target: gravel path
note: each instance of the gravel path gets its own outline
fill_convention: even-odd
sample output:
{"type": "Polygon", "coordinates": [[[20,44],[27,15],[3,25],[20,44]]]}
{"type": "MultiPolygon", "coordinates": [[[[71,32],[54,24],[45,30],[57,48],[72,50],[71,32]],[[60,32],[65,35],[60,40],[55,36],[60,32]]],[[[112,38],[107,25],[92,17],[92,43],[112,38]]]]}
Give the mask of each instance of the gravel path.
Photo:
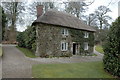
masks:
{"type": "MultiPolygon", "coordinates": [[[[0,55],[0,79],[2,79],[2,57],[0,55]]],[[[2,47],[1,43],[0,45],[0,49],[2,47]]]]}
{"type": "Polygon", "coordinates": [[[5,78],[31,78],[32,74],[31,76],[31,69],[32,65],[31,67],[30,63],[27,58],[24,57],[23,53],[21,53],[18,49],[11,45],[12,46],[7,45],[3,45],[4,53],[2,61],[2,69],[3,73],[2,71],[2,77],[5,78]]]}
{"type": "Polygon", "coordinates": [[[65,57],[61,58],[39,58],[41,57],[35,58],[29,58],[29,59],[39,63],[39,62],[45,64],[46,63],[47,64],[51,63],[49,64],[54,63],[73,63],[86,62],[98,61],[102,61],[103,56],[104,55],[100,53],[96,51],[95,52],[95,47],[94,49],[94,53],[98,55],[96,56],[83,56],[75,55],[69,58],[63,58],[65,57]]]}
{"type": "Polygon", "coordinates": [[[36,58],[30,58],[30,60],[37,61],[39,64],[39,62],[44,64],[44,63],[48,64],[55,63],[73,63],[86,62],[100,61],[102,61],[102,56],[74,56],[70,58],[38,58],[40,57],[36,58]]]}

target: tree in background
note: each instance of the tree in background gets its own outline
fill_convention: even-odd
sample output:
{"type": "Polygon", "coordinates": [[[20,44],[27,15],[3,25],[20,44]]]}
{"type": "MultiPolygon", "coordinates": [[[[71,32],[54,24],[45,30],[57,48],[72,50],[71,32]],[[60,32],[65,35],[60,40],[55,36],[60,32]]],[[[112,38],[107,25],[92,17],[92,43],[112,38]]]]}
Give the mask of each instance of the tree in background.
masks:
{"type": "Polygon", "coordinates": [[[107,15],[110,11],[111,13],[111,10],[105,6],[100,6],[94,11],[96,12],[89,14],[86,18],[85,16],[88,25],[90,26],[94,26],[95,27],[97,31],[96,32],[95,39],[96,43],[103,44],[103,42],[104,42],[107,35],[106,35],[109,29],[110,25],[108,21],[112,19],[111,17],[107,15]]]}
{"type": "Polygon", "coordinates": [[[75,2],[72,1],[68,2],[63,2],[65,5],[65,12],[69,13],[74,15],[80,19],[83,19],[81,18],[85,15],[82,13],[86,12],[87,8],[88,10],[88,6],[89,6],[93,3],[94,3],[95,0],[94,0],[90,2],[81,1],[75,2]]]}
{"type": "Polygon", "coordinates": [[[6,15],[2,7],[0,5],[0,14],[1,18],[0,23],[2,29],[1,30],[1,34],[0,38],[3,40],[4,40],[5,34],[5,29],[7,21],[6,19],[6,15]]]}
{"type": "Polygon", "coordinates": [[[2,40],[2,19],[1,21],[2,17],[2,7],[0,5],[0,44],[2,40]]]}
{"type": "Polygon", "coordinates": [[[13,0],[12,2],[2,2],[2,5],[6,14],[6,16],[8,21],[8,25],[6,26],[10,25],[9,29],[10,27],[10,31],[9,38],[10,36],[10,41],[16,41],[16,24],[19,19],[18,15],[19,15],[24,8],[21,2],[17,2],[17,0],[13,0]]]}
{"type": "MultiPolygon", "coordinates": [[[[72,2],[68,2],[60,1],[62,2],[57,2],[54,0],[51,1],[53,2],[37,2],[37,0],[34,1],[34,2],[29,5],[31,6],[27,6],[27,9],[29,9],[29,13],[32,15],[36,16],[37,15],[36,12],[37,14],[36,10],[36,6],[39,5],[43,5],[44,6],[43,9],[43,13],[44,13],[50,9],[56,10],[59,11],[63,11],[74,15],[79,18],[82,18],[80,17],[84,14],[81,14],[86,11],[87,7],[88,6],[92,4],[95,0],[94,0],[90,2],[74,2],[70,1],[72,2]]],[[[34,21],[33,18],[30,20],[34,21]]]]}
{"type": "Polygon", "coordinates": [[[107,22],[112,19],[111,17],[106,14],[112,11],[111,10],[105,6],[99,6],[97,10],[95,12],[98,23],[98,35],[96,35],[100,38],[98,39],[97,37],[97,39],[100,44],[104,44],[103,43],[105,40],[107,36],[107,32],[109,27],[110,27],[110,24],[107,22]]]}
{"type": "Polygon", "coordinates": [[[112,11],[111,10],[105,6],[99,6],[97,10],[95,12],[97,18],[99,23],[99,27],[98,25],[99,29],[103,29],[103,26],[105,26],[109,25],[108,20],[111,20],[111,17],[106,14],[112,11]]]}
{"type": "Polygon", "coordinates": [[[86,10],[84,6],[87,6],[86,3],[82,2],[69,2],[67,3],[66,3],[65,7],[65,11],[68,13],[72,14],[79,18],[81,18],[81,13],[84,12],[86,11],[84,10],[86,10]]]}
{"type": "Polygon", "coordinates": [[[30,10],[30,14],[35,15],[37,15],[36,6],[41,5],[43,5],[43,11],[44,13],[50,9],[56,9],[55,4],[55,2],[39,2],[35,1],[31,4],[29,5],[31,6],[26,7],[30,10]]]}
{"type": "Polygon", "coordinates": [[[33,26],[28,26],[28,28],[23,32],[19,32],[17,36],[18,46],[26,48],[33,51],[34,53],[36,49],[36,28],[33,26]]]}
{"type": "Polygon", "coordinates": [[[18,32],[17,37],[18,46],[20,47],[24,47],[25,48],[26,47],[25,42],[24,38],[25,40],[24,32],[18,32]]]}
{"type": "Polygon", "coordinates": [[[105,70],[112,74],[112,75],[120,77],[120,17],[118,17],[118,19],[114,22],[113,22],[111,27],[110,28],[109,34],[108,34],[106,43],[105,44],[103,50],[104,48],[104,56],[103,61],[105,70]]]}

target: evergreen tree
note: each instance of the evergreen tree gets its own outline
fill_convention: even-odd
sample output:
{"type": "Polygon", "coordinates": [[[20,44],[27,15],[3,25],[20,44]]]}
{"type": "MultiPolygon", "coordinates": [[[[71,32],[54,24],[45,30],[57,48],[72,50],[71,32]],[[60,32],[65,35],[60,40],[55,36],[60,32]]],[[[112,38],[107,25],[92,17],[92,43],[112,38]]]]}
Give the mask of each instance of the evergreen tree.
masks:
{"type": "Polygon", "coordinates": [[[110,31],[107,38],[106,42],[104,46],[104,56],[103,61],[105,70],[112,74],[112,75],[120,77],[120,17],[118,17],[118,18],[114,23],[113,21],[111,28],[110,26],[110,31]]]}
{"type": "Polygon", "coordinates": [[[0,34],[0,39],[3,40],[4,40],[5,28],[5,26],[7,22],[5,13],[2,7],[0,5],[0,18],[1,16],[0,24],[0,28],[1,26],[0,31],[1,29],[0,34]]]}

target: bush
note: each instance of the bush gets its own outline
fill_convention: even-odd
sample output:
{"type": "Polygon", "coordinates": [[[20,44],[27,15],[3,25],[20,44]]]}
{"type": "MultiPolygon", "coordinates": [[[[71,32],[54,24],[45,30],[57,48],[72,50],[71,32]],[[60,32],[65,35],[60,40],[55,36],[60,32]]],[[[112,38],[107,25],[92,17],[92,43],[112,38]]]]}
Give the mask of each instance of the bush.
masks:
{"type": "Polygon", "coordinates": [[[24,47],[31,50],[35,52],[36,48],[36,42],[35,44],[36,38],[36,30],[34,26],[29,26],[28,29],[27,29],[23,32],[19,33],[17,37],[18,45],[20,47],[24,47]]]}
{"type": "Polygon", "coordinates": [[[25,47],[24,34],[24,32],[19,32],[17,35],[17,40],[19,48],[20,47],[25,47]]]}
{"type": "Polygon", "coordinates": [[[24,34],[25,38],[25,42],[26,48],[31,49],[31,51],[33,46],[31,45],[35,44],[36,38],[36,31],[34,26],[29,26],[28,29],[26,29],[24,33],[26,34],[24,34]]]}
{"type": "Polygon", "coordinates": [[[44,54],[44,55],[39,56],[42,58],[49,58],[49,55],[48,54],[44,54]]]}
{"type": "Polygon", "coordinates": [[[73,55],[69,53],[64,53],[59,57],[71,57],[73,55]]]}
{"type": "Polygon", "coordinates": [[[113,21],[111,28],[110,26],[110,31],[107,38],[105,45],[103,47],[104,52],[104,56],[103,61],[105,70],[112,74],[112,75],[120,77],[120,16],[114,23],[113,21]]]}
{"type": "Polygon", "coordinates": [[[32,51],[34,51],[35,53],[36,49],[36,44],[35,41],[32,45],[32,51]]]}

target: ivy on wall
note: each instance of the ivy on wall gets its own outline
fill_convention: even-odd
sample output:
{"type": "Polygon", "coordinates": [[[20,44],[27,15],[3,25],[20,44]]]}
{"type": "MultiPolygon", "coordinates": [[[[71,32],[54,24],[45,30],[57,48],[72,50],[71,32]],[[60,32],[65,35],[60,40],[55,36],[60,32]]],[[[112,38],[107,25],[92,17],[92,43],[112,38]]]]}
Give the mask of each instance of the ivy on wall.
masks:
{"type": "Polygon", "coordinates": [[[79,49],[81,54],[84,53],[89,53],[93,52],[94,42],[94,33],[92,32],[87,32],[89,33],[89,37],[88,38],[84,38],[84,34],[86,31],[79,30],[75,29],[71,29],[68,31],[70,31],[72,39],[72,42],[78,42],[76,43],[80,44],[80,49],[79,49]],[[88,42],[89,48],[89,50],[85,51],[84,48],[84,42],[88,42]]]}

